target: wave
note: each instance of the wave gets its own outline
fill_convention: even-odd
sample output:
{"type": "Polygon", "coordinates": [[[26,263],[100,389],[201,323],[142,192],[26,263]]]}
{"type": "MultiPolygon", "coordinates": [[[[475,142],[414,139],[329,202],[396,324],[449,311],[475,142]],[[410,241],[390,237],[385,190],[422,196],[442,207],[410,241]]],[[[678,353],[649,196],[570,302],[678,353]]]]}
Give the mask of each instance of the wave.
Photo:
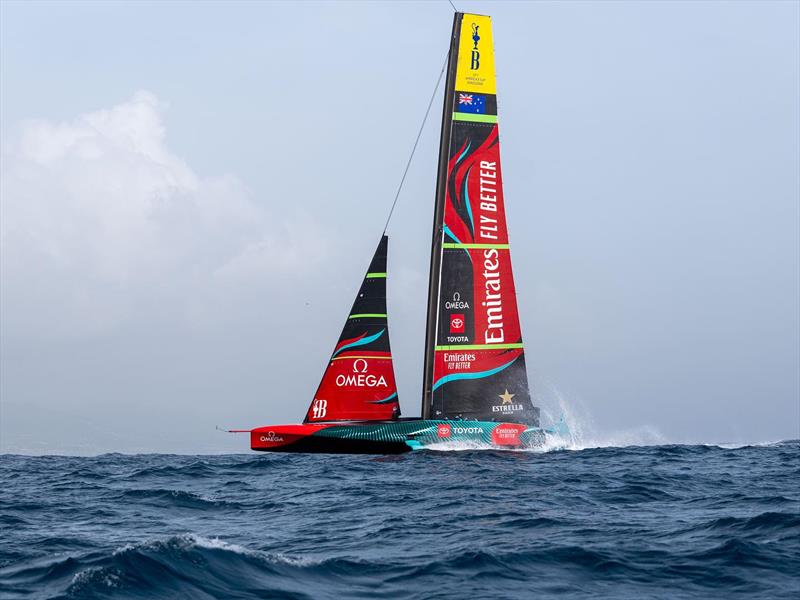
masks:
{"type": "Polygon", "coordinates": [[[411,453],[392,457],[300,455],[185,457],[150,455],[71,459],[3,458],[0,471],[19,474],[0,485],[0,527],[5,528],[0,551],[0,596],[11,598],[325,598],[386,596],[409,598],[461,598],[465,595],[515,597],[543,596],[779,598],[800,584],[800,498],[796,487],[800,442],[791,441],[730,449],[701,444],[550,449],[516,452],[461,447],[456,451],[411,453]]]}
{"type": "MultiPolygon", "coordinates": [[[[45,562],[4,576],[6,582],[13,580],[15,591],[40,589],[40,597],[67,599],[110,597],[139,598],[198,597],[277,598],[340,598],[343,584],[351,596],[372,595],[378,585],[389,595],[408,597],[430,597],[438,582],[469,581],[469,589],[488,593],[499,588],[487,581],[501,579],[504,593],[514,595],[530,589],[528,582],[537,581],[543,592],[559,586],[565,593],[581,591],[580,581],[591,581],[600,586],[624,582],[671,582],[676,596],[680,590],[698,586],[713,590],[713,584],[727,577],[747,586],[739,571],[746,567],[766,568],[774,557],[759,544],[733,539],[694,553],[670,552],[666,550],[632,553],[615,544],[591,547],[573,544],[538,544],[516,550],[453,548],[433,559],[410,564],[402,560],[340,558],[320,558],[264,552],[214,538],[185,534],[120,546],[112,551],[92,552],[45,562]],[[331,585],[324,582],[337,582],[338,592],[331,585]],[[414,580],[415,594],[408,586],[414,580]]],[[[440,588],[439,597],[461,598],[464,588],[440,588]]]]}
{"type": "MultiPolygon", "coordinates": [[[[122,597],[129,598],[199,597],[278,598],[310,598],[318,596],[309,592],[302,578],[312,575],[334,575],[338,573],[362,573],[371,567],[362,561],[342,559],[317,560],[312,558],[257,551],[215,538],[205,538],[191,533],[120,546],[112,551],[86,553],[81,556],[41,562],[36,566],[3,573],[5,582],[14,582],[16,592],[35,589],[41,590],[41,597],[64,598],[122,597]]],[[[372,565],[373,569],[389,568],[389,565],[372,565]]]]}
{"type": "Polygon", "coordinates": [[[766,512],[750,517],[723,517],[710,521],[703,526],[704,529],[734,533],[774,533],[791,532],[800,534],[800,515],[781,512],[766,512]]]}
{"type": "Polygon", "coordinates": [[[180,508],[204,510],[222,508],[241,508],[239,503],[223,500],[210,498],[200,494],[180,490],[166,489],[128,489],[115,492],[111,496],[116,500],[123,501],[133,501],[169,508],[180,508]]]}

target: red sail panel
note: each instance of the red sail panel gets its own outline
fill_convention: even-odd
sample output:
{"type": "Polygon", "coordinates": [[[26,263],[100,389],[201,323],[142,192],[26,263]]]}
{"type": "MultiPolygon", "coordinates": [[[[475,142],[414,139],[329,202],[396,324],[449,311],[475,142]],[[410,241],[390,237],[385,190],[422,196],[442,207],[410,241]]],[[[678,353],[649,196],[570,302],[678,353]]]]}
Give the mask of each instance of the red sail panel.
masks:
{"type": "Polygon", "coordinates": [[[490,17],[457,13],[452,54],[457,60],[445,97],[445,127],[449,130],[442,147],[444,172],[440,172],[440,197],[436,202],[442,222],[437,243],[440,256],[435,282],[437,293],[428,316],[436,319],[432,374],[429,380],[430,408],[427,413],[432,418],[457,418],[523,422],[538,425],[538,412],[530,398],[510,253],[503,193],[491,25],[490,17]]]}
{"type": "Polygon", "coordinates": [[[389,340],[386,309],[386,273],[388,236],[383,236],[357,296],[314,398],[306,414],[305,423],[339,421],[387,420],[399,417],[400,411],[389,340]]]}

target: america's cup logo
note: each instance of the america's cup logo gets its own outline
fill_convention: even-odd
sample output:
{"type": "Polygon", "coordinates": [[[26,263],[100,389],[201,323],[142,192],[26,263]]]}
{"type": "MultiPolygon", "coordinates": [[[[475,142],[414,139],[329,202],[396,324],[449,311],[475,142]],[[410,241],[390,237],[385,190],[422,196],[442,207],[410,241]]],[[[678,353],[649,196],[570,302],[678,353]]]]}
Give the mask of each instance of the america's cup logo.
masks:
{"type": "Polygon", "coordinates": [[[478,33],[479,27],[476,23],[472,23],[472,33],[473,31],[472,39],[474,43],[474,47],[471,52],[470,70],[475,70],[479,69],[480,65],[480,53],[478,49],[478,43],[481,39],[478,33]]]}

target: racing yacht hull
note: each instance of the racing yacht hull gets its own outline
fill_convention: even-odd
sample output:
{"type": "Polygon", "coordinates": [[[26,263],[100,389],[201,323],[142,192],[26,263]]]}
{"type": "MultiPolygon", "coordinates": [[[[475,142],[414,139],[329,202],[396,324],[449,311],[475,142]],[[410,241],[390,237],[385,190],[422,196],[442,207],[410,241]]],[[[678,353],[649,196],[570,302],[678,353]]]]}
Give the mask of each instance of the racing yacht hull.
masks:
{"type": "Polygon", "coordinates": [[[443,445],[460,444],[508,449],[534,448],[543,444],[547,435],[556,431],[515,423],[502,423],[485,421],[457,420],[402,419],[391,421],[341,422],[267,426],[250,430],[252,450],[272,452],[334,453],[351,454],[397,454],[414,450],[435,449],[443,445]]]}

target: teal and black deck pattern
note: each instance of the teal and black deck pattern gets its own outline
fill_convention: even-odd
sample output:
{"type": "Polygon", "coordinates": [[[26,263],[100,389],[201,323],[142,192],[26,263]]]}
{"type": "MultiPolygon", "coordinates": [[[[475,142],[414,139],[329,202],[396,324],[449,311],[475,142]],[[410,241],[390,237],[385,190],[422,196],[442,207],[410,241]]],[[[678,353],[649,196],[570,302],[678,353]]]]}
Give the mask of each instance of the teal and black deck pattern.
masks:
{"type": "MultiPolygon", "coordinates": [[[[474,444],[478,446],[492,446],[492,431],[502,423],[495,422],[464,420],[432,420],[410,419],[404,420],[356,424],[350,423],[330,426],[315,432],[287,445],[267,448],[253,448],[262,451],[292,452],[392,454],[431,448],[441,444],[474,444]],[[439,432],[440,425],[449,427],[447,437],[440,437],[439,432]]],[[[558,434],[555,430],[530,427],[520,434],[521,447],[535,448],[542,445],[548,435],[558,434]]]]}

